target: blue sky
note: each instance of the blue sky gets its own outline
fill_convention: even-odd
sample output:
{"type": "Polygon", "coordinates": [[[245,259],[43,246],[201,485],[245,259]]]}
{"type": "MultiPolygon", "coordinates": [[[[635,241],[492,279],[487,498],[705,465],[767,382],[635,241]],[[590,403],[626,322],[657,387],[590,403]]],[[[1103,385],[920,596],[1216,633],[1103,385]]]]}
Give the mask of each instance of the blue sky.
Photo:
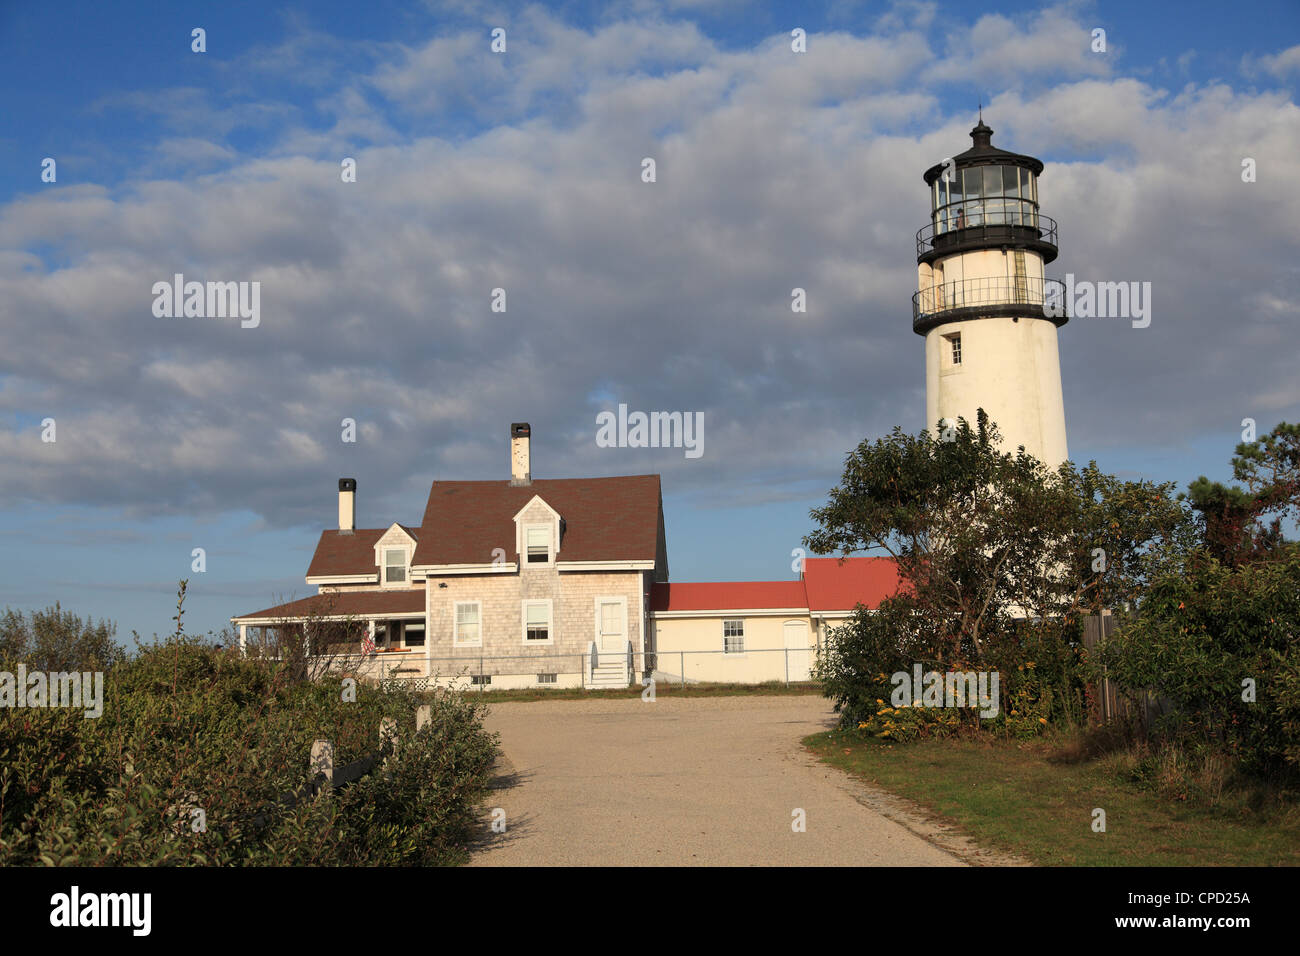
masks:
{"type": "Polygon", "coordinates": [[[927,4],[923,3],[229,4],[64,3],[57,17],[34,5],[0,4],[0,80],[7,119],[0,132],[0,541],[0,604],[29,609],[55,602],[146,635],[167,630],[177,578],[190,577],[189,629],[219,629],[229,617],[309,592],[301,577],[320,529],[333,524],[337,477],[357,477],[360,524],[419,523],[430,479],[503,477],[510,421],[532,422],[537,476],[662,473],[673,580],[789,579],[791,552],[857,441],[925,424],[922,340],[910,331],[915,232],[926,219],[925,167],[964,148],[980,100],[998,145],[1043,158],[1042,209],[1062,223],[1057,275],[1154,283],[1152,327],[1076,319],[1060,335],[1071,456],[1121,474],[1187,482],[1201,473],[1223,478],[1246,416],[1263,430],[1300,416],[1296,363],[1300,198],[1287,185],[1300,181],[1300,13],[1295,3],[927,4]],[[263,325],[152,316],[150,286],[173,275],[263,282],[263,325]],[[594,414],[620,401],[644,410],[704,411],[706,455],[694,461],[671,449],[597,449],[594,414]],[[809,288],[809,314],[790,314],[790,287],[809,288]],[[358,182],[343,186],[337,173],[342,156],[358,159],[358,182]],[[485,308],[494,286],[510,291],[506,315],[485,308]],[[639,183],[640,159],[660,162],[660,183],[639,183]],[[808,31],[808,53],[790,54],[789,30],[808,31]],[[344,416],[359,421],[357,444],[338,441],[344,416]],[[507,29],[507,54],[489,52],[489,31],[507,29]],[[1258,183],[1240,182],[1240,159],[1257,159],[1258,183]],[[44,417],[59,423],[55,446],[39,442],[44,417]],[[191,53],[191,28],[206,29],[207,53],[191,53]],[[207,550],[207,572],[190,573],[192,548],[207,550]],[[57,182],[40,181],[42,158],[57,159],[57,182]],[[1096,27],[1108,34],[1105,54],[1088,49],[1096,27]]]}

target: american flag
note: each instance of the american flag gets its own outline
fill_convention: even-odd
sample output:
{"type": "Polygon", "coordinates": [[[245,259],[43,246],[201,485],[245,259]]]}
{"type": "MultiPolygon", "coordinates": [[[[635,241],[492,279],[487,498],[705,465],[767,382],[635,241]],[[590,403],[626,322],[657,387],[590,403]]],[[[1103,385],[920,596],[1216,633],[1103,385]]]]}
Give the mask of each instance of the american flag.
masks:
{"type": "Polygon", "coordinates": [[[363,651],[366,653],[377,653],[377,648],[370,635],[368,627],[367,629],[363,631],[362,642],[363,651]]]}

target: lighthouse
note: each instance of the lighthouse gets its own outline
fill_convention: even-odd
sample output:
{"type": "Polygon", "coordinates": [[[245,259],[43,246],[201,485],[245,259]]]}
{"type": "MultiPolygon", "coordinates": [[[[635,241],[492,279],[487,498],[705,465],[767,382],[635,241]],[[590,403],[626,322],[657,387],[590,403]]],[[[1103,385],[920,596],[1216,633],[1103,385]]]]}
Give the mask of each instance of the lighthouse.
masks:
{"type": "Polygon", "coordinates": [[[1021,447],[1053,469],[1068,458],[1058,346],[1058,328],[1066,323],[1063,284],[1046,276],[1045,267],[1057,258],[1057,223],[1039,210],[1038,179],[1044,164],[1036,158],[1005,151],[990,144],[993,132],[981,119],[971,132],[971,148],[928,169],[923,175],[931,196],[931,221],[917,233],[918,290],[913,299],[913,331],[925,338],[927,429],[964,418],[974,426],[977,409],[983,408],[1002,434],[1005,451],[1021,447]]]}

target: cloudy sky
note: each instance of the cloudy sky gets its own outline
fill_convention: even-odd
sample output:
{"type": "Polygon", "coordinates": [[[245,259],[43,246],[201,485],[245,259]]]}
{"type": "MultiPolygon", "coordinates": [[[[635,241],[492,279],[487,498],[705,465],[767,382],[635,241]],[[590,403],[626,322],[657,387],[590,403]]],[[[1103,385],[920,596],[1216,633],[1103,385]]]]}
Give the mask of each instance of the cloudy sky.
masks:
{"type": "Polygon", "coordinates": [[[924,169],[967,147],[979,102],[998,146],[1042,157],[1041,208],[1061,224],[1055,276],[1152,283],[1152,323],[1075,318],[1059,336],[1071,457],[1126,475],[1187,482],[1202,473],[1224,478],[1245,417],[1264,429],[1300,418],[1300,109],[1300,9],[1290,0],[1251,3],[1061,4],[630,2],[599,4],[231,2],[220,5],[63,3],[59,17],[38,6],[0,3],[0,331],[0,607],[63,606],[119,621],[120,636],[168,631],[177,578],[191,578],[188,630],[218,629],[235,615],[310,592],[302,578],[320,528],[334,526],[337,477],[357,478],[359,525],[418,524],[431,479],[508,478],[508,424],[530,421],[536,477],[661,473],[673,580],[791,579],[791,556],[851,447],[893,428],[924,428],[923,340],[910,331],[916,233],[928,216],[924,169]],[[616,407],[704,413],[704,452],[596,447],[596,414],[616,407]],[[179,273],[191,280],[260,281],[260,321],[155,316],[153,285],[179,273]],[[807,289],[807,313],[791,312],[792,288],[807,289]],[[342,442],[342,419],[356,419],[357,442],[342,442]],[[206,549],[207,571],[191,573],[195,547],[206,549]],[[791,51],[793,29],[807,31],[806,53],[791,51]],[[643,158],[656,160],[657,182],[642,182],[643,158]],[[356,182],[342,182],[341,161],[356,160],[356,182]],[[193,28],[206,31],[206,53],[192,52],[193,28]],[[1257,182],[1242,182],[1243,159],[1255,159],[1257,182]],[[491,310],[494,288],[506,289],[506,312],[491,310]],[[505,29],[505,53],[490,49],[496,27],[505,29]],[[1091,50],[1096,28],[1106,30],[1106,52],[1091,50]]]}

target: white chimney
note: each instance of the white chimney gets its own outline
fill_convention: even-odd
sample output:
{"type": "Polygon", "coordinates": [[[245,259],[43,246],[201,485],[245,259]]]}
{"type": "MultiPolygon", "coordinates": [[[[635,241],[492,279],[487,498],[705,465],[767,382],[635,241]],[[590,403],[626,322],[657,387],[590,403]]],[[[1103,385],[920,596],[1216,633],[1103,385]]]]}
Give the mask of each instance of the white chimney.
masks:
{"type": "Polygon", "coordinates": [[[512,423],[511,428],[511,485],[531,485],[530,445],[530,427],[528,423],[512,423]]]}
{"type": "Polygon", "coordinates": [[[340,478],[339,483],[338,510],[339,531],[352,532],[355,526],[355,502],[356,480],[351,478],[340,478]]]}

